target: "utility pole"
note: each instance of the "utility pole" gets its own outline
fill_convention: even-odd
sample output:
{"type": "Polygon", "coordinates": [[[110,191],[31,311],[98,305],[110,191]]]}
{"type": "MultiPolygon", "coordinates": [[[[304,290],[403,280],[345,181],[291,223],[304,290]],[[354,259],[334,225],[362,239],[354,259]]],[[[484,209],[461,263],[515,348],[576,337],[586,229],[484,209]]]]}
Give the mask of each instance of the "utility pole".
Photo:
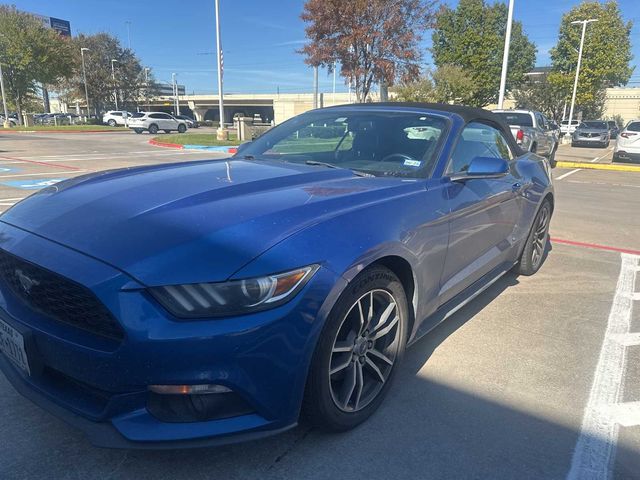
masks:
{"type": "Polygon", "coordinates": [[[82,66],[83,78],[84,82],[85,96],[87,111],[87,118],[88,118],[90,114],[89,105],[89,100],[87,82],[85,64],[84,53],[85,51],[89,51],[91,50],[85,47],[82,47],[81,50],[82,66]]]}
{"type": "Polygon", "coordinates": [[[509,53],[511,36],[512,24],[513,16],[514,0],[509,0],[508,15],[505,37],[505,42],[503,54],[503,59],[499,94],[498,109],[502,109],[503,108],[506,85],[508,66],[509,53]]]}
{"type": "Polygon", "coordinates": [[[221,46],[220,20],[219,7],[219,0],[215,0],[216,31],[217,68],[218,91],[219,97],[219,114],[220,118],[219,127],[217,131],[217,140],[228,140],[228,134],[224,127],[224,122],[225,118],[224,113],[223,84],[223,62],[221,46]]]}
{"type": "Polygon", "coordinates": [[[0,65],[0,87],[3,105],[4,111],[4,118],[3,127],[5,128],[9,128],[10,126],[6,96],[5,95],[4,83],[2,70],[1,63],[0,65]]]}
{"type": "Polygon", "coordinates": [[[131,49],[131,44],[130,29],[131,21],[125,21],[126,26],[127,30],[128,48],[130,51],[131,49]]]}
{"type": "Polygon", "coordinates": [[[316,109],[318,108],[318,66],[314,66],[313,69],[313,108],[316,109]]]}
{"type": "Polygon", "coordinates": [[[114,93],[115,105],[115,109],[118,110],[118,99],[116,83],[115,74],[114,63],[118,62],[118,60],[114,59],[111,60],[112,79],[114,83],[114,93]]]}
{"type": "Polygon", "coordinates": [[[569,116],[568,131],[570,131],[572,124],[575,102],[577,90],[578,81],[581,64],[582,56],[587,24],[593,22],[597,22],[599,19],[587,19],[589,20],[573,21],[570,23],[574,25],[578,24],[582,24],[582,31],[580,44],[579,48],[577,65],[572,96],[569,116]]]}

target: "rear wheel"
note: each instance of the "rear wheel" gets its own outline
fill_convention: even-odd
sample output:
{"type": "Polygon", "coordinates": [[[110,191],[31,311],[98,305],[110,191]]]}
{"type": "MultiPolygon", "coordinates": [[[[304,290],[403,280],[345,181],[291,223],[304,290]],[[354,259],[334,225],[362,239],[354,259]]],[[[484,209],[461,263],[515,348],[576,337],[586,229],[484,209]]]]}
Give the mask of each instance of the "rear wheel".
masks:
{"type": "Polygon", "coordinates": [[[178,132],[180,133],[184,133],[186,130],[186,126],[183,124],[179,124],[178,127],[178,132]]]}
{"type": "Polygon", "coordinates": [[[405,348],[408,308],[405,293],[401,283],[394,273],[382,266],[374,266],[360,273],[336,303],[319,338],[310,369],[305,394],[303,412],[313,424],[323,429],[333,431],[344,431],[353,428],[366,420],[377,410],[387,392],[405,348]]]}
{"type": "Polygon", "coordinates": [[[553,148],[548,158],[550,165],[553,168],[555,168],[557,163],[555,159],[555,156],[558,148],[558,144],[556,143],[553,148]]]}
{"type": "Polygon", "coordinates": [[[150,134],[157,134],[158,130],[158,126],[155,124],[151,124],[148,129],[150,134]]]}
{"type": "Polygon", "coordinates": [[[141,134],[143,131],[143,129],[137,128],[134,129],[134,130],[136,134],[141,134]]]}
{"type": "Polygon", "coordinates": [[[549,237],[548,233],[551,216],[551,205],[548,200],[544,200],[537,214],[521,255],[517,269],[517,273],[527,276],[532,275],[538,271],[544,261],[549,237]]]}
{"type": "Polygon", "coordinates": [[[113,119],[109,119],[111,120],[107,120],[109,121],[107,122],[110,127],[115,127],[116,125],[116,121],[113,119]]]}

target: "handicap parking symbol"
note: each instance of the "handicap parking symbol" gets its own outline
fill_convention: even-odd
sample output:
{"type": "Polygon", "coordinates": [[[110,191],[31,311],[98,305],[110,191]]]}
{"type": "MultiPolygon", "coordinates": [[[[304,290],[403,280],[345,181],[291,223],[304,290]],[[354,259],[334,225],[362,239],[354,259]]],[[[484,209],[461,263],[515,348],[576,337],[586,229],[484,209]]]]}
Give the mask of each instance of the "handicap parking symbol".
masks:
{"type": "Polygon", "coordinates": [[[2,182],[3,185],[6,185],[11,187],[29,190],[38,190],[55,184],[61,181],[66,180],[66,178],[40,178],[42,179],[19,180],[14,180],[10,181],[2,182]]]}

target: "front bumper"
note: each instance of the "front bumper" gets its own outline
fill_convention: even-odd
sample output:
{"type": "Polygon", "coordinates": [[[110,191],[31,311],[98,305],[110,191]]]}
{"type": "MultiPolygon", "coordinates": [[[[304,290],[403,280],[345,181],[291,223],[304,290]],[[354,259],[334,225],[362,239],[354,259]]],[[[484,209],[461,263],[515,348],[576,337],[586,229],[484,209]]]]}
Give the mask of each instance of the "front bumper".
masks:
{"type": "Polygon", "coordinates": [[[31,310],[13,296],[5,284],[0,281],[0,316],[25,336],[32,373],[29,377],[0,355],[0,368],[18,391],[41,407],[84,431],[91,442],[99,446],[133,448],[161,448],[223,444],[273,434],[290,428],[297,423],[309,362],[322,326],[325,300],[343,280],[323,267],[292,301],[273,310],[228,319],[177,321],[146,294],[142,285],[116,269],[96,260],[0,222],[0,248],[89,288],[117,319],[125,331],[125,338],[118,343],[55,321],[31,310]],[[219,384],[229,388],[251,407],[251,411],[238,416],[201,421],[173,422],[158,420],[147,408],[149,397],[147,386],[152,384],[219,384]]]}
{"type": "Polygon", "coordinates": [[[578,137],[572,136],[572,145],[589,146],[600,146],[605,145],[609,143],[609,138],[595,137],[578,137]]]}

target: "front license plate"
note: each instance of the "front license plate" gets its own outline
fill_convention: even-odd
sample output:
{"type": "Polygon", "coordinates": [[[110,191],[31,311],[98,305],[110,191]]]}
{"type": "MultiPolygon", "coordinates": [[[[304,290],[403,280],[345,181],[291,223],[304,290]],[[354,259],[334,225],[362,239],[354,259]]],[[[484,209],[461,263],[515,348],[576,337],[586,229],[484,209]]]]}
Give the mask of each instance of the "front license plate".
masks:
{"type": "Polygon", "coordinates": [[[7,356],[8,359],[28,375],[30,375],[30,370],[27,356],[24,344],[24,338],[18,331],[0,319],[0,352],[7,356]]]}

